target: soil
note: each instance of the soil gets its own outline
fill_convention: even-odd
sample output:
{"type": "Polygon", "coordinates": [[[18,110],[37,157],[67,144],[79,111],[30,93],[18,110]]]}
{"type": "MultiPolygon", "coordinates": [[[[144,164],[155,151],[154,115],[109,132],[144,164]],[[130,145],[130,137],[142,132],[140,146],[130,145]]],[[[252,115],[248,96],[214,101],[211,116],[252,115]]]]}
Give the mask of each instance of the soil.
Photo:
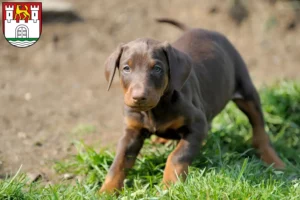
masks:
{"type": "Polygon", "coordinates": [[[164,24],[158,24],[153,20],[158,17],[169,17],[185,23],[192,27],[199,27],[218,31],[226,35],[241,53],[247,64],[254,83],[258,86],[273,83],[278,80],[287,79],[300,79],[300,56],[299,52],[300,42],[300,27],[293,7],[286,1],[278,1],[272,4],[268,1],[244,1],[249,14],[238,26],[228,13],[233,1],[227,0],[223,1],[217,0],[198,1],[192,0],[173,0],[166,1],[156,0],[146,1],[142,0],[130,1],[119,0],[109,1],[100,1],[94,0],[86,1],[72,0],[76,12],[85,20],[74,23],[56,23],[44,24],[42,36],[36,44],[29,48],[22,49],[11,46],[4,38],[0,36],[0,176],[4,177],[8,174],[14,173],[22,166],[21,171],[28,173],[42,173],[51,178],[54,174],[52,167],[54,162],[68,157],[75,152],[72,144],[73,140],[82,140],[98,149],[109,145],[114,148],[117,140],[122,133],[122,96],[117,77],[109,93],[106,91],[107,85],[104,75],[104,61],[121,42],[126,42],[141,37],[149,37],[162,41],[174,41],[182,32],[174,27],[164,24]]]}

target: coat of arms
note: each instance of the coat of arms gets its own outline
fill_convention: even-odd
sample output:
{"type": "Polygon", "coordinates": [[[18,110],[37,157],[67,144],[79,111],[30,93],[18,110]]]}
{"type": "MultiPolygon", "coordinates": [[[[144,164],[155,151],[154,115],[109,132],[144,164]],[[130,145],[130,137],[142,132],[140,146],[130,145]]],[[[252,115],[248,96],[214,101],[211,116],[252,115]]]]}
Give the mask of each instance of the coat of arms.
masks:
{"type": "Polygon", "coordinates": [[[42,2],[2,2],[2,17],[3,33],[7,41],[14,46],[19,47],[27,47],[33,45],[39,38],[41,34],[42,30],[42,2]]]}

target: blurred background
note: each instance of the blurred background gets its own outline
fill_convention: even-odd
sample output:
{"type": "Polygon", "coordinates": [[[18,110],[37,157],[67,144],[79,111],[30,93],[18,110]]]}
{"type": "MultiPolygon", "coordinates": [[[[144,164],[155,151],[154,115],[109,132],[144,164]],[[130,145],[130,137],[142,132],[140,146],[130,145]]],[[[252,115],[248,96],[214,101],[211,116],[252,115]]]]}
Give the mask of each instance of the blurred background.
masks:
{"type": "Polygon", "coordinates": [[[129,1],[121,0],[94,0],[84,1],[80,0],[52,1],[43,1],[43,29],[42,36],[36,44],[28,48],[21,49],[11,46],[4,37],[0,37],[0,176],[16,172],[22,163],[22,171],[30,173],[44,173],[51,177],[53,161],[65,158],[74,152],[73,140],[81,140],[97,148],[108,146],[114,147],[121,134],[122,126],[122,97],[117,77],[110,92],[106,92],[107,84],[104,77],[104,61],[112,53],[119,43],[133,40],[140,37],[149,37],[162,41],[174,41],[183,33],[174,27],[164,24],[157,24],[154,19],[160,17],[166,17],[178,20],[192,27],[198,27],[218,31],[226,35],[239,51],[245,60],[256,87],[276,82],[283,79],[300,79],[300,1],[278,0],[184,0],[133,0],[129,1]]]}

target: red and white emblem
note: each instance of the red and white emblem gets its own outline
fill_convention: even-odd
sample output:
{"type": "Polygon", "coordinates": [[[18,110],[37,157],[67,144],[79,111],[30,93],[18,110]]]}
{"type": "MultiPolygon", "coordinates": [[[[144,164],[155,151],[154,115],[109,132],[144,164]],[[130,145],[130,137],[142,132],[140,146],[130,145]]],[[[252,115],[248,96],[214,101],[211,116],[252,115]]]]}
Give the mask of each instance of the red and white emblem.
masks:
{"type": "Polygon", "coordinates": [[[2,17],[3,33],[7,41],[14,46],[19,47],[27,47],[32,45],[37,42],[40,37],[42,30],[42,2],[2,2],[2,17]]]}

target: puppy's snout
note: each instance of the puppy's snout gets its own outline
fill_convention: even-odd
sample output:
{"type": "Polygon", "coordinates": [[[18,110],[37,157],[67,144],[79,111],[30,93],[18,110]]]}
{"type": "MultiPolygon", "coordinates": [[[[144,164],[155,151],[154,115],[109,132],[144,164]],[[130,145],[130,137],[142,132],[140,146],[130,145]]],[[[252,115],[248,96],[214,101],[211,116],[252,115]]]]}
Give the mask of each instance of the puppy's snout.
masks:
{"type": "Polygon", "coordinates": [[[147,99],[146,94],[143,90],[139,89],[137,90],[133,90],[132,93],[132,98],[135,103],[145,102],[147,99]]]}

